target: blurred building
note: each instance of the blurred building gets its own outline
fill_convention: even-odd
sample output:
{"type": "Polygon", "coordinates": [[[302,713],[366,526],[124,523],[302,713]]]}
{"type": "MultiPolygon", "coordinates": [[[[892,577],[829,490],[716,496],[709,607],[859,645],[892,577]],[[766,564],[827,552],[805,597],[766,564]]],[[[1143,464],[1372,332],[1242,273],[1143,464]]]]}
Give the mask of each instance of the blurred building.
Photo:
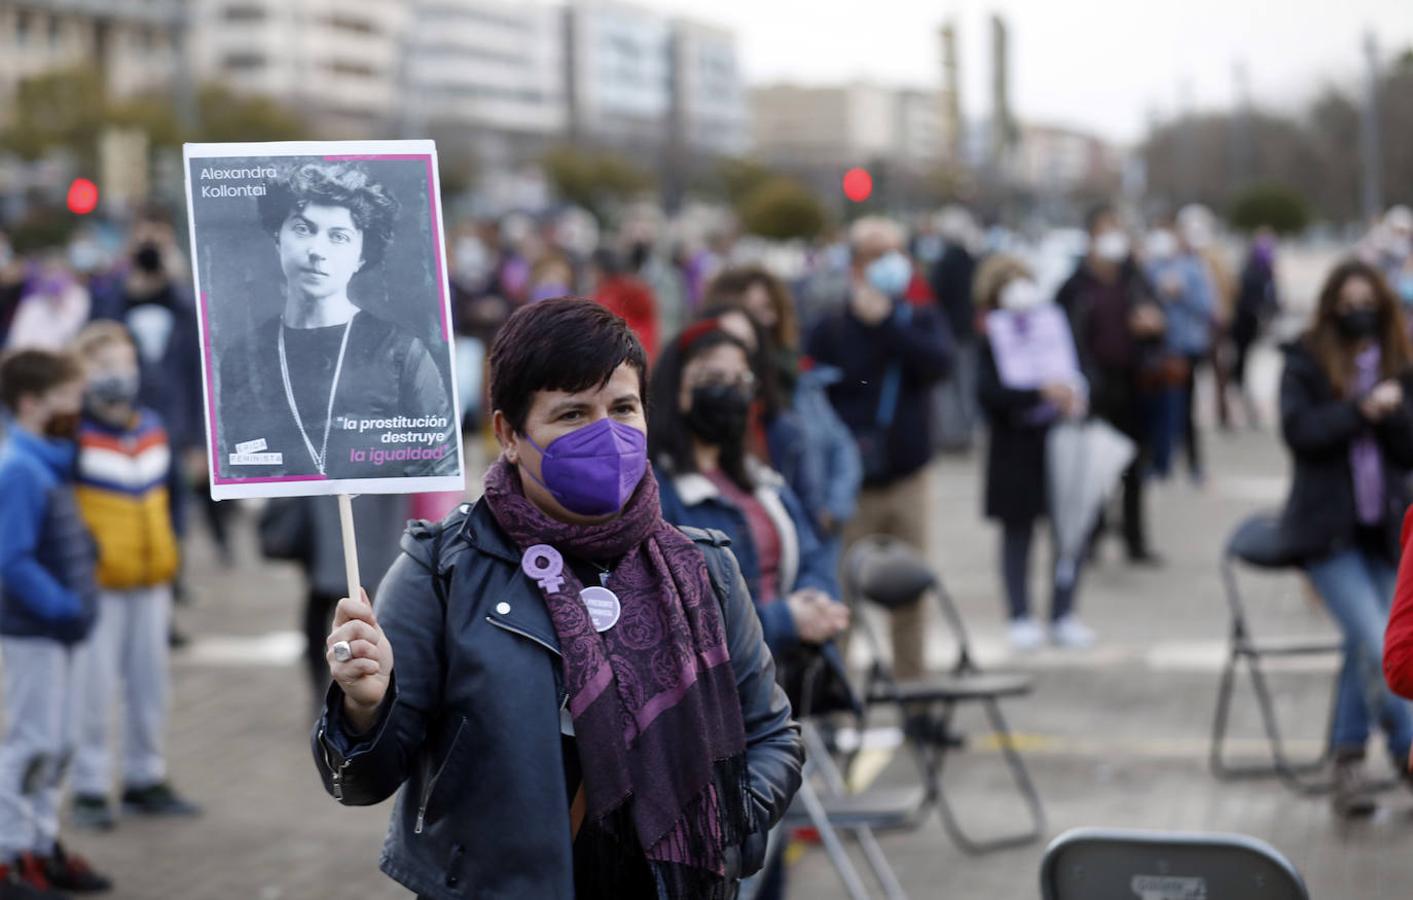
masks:
{"type": "Polygon", "coordinates": [[[572,141],[614,148],[640,156],[656,157],[672,148],[695,156],[740,153],[748,143],[747,106],[734,32],[615,0],[576,0],[565,8],[566,86],[569,98],[569,135],[572,141]]]}
{"type": "Polygon", "coordinates": [[[562,138],[569,120],[565,78],[564,18],[561,10],[521,0],[424,0],[414,6],[407,43],[406,75],[409,88],[401,98],[402,134],[428,134],[452,142],[487,169],[498,170],[539,155],[549,142],[562,138]]]}
{"type": "Polygon", "coordinates": [[[0,102],[9,101],[21,79],[51,71],[95,63],[110,90],[119,97],[169,83],[179,65],[183,18],[187,5],[183,0],[0,0],[0,102]]]}
{"type": "Polygon", "coordinates": [[[1037,124],[1023,124],[1019,130],[1019,138],[1013,158],[1013,180],[1017,186],[1036,192],[1069,195],[1113,192],[1118,189],[1123,167],[1123,155],[1117,147],[1092,134],[1060,126],[1037,124]]]}
{"type": "Polygon", "coordinates": [[[734,33],[726,29],[696,21],[676,19],[673,24],[673,75],[674,103],[680,115],[683,141],[696,152],[709,155],[737,155],[746,151],[750,140],[746,91],[740,67],[734,33]]]}
{"type": "Polygon", "coordinates": [[[804,86],[781,84],[751,90],[750,111],[754,151],[762,161],[806,178],[831,194],[837,193],[837,179],[845,169],[855,166],[869,167],[880,190],[893,184],[899,191],[938,170],[950,158],[953,139],[947,132],[942,97],[934,90],[897,89],[861,82],[840,86],[804,86]]]}
{"type": "Polygon", "coordinates": [[[410,4],[385,0],[196,0],[192,46],[196,74],[201,80],[220,81],[239,91],[274,96],[308,118],[316,130],[328,135],[354,137],[385,136],[398,108],[404,82],[404,44],[408,31],[410,4]]]}

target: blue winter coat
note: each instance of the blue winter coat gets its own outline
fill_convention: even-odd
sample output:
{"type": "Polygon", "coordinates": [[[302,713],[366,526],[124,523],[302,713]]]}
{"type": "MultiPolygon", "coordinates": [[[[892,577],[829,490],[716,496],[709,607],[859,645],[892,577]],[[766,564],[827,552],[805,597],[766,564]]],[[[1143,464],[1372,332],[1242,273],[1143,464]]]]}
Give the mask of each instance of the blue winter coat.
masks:
{"type": "MultiPolygon", "coordinates": [[[[725,497],[707,477],[696,473],[671,474],[666,468],[655,466],[663,518],[674,525],[720,531],[728,537],[760,616],[767,645],[777,657],[800,643],[787,604],[781,601],[760,605],[760,563],[744,512],[725,497]]],[[[803,506],[778,474],[762,466],[752,466],[751,474],[758,485],[755,495],[761,501],[780,534],[782,553],[779,567],[781,596],[803,589],[815,588],[836,599],[840,596],[836,575],[820,544],[803,506]]]]}
{"type": "Polygon", "coordinates": [[[95,618],[97,589],[95,578],[97,547],[80,517],[72,486],[76,450],[74,442],[40,438],[10,422],[0,454],[0,635],[48,638],[70,645],[85,639],[95,618]]]}

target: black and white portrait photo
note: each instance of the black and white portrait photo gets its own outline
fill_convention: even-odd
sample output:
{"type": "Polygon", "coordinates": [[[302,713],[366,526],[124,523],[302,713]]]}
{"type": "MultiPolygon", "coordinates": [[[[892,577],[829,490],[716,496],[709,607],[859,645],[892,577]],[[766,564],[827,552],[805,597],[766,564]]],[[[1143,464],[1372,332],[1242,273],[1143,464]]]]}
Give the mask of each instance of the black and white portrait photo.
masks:
{"type": "Polygon", "coordinates": [[[214,495],[221,497],[446,489],[461,482],[462,469],[451,357],[434,162],[429,141],[346,144],[294,145],[188,145],[187,160],[194,258],[202,324],[214,495]],[[296,147],[297,155],[270,152],[277,147],[296,147]]]}

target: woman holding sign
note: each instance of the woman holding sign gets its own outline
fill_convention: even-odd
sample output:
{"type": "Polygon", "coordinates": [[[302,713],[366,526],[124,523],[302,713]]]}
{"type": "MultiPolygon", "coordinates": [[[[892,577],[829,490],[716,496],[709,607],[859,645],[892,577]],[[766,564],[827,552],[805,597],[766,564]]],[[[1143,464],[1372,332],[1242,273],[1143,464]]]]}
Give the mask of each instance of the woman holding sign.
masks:
{"type": "Polygon", "coordinates": [[[400,791],[383,860],[383,871],[423,897],[628,898],[734,897],[737,879],[761,867],[767,830],[780,818],[801,781],[802,748],[740,570],[718,534],[675,528],[663,521],[646,454],[646,362],[642,347],[621,319],[594,303],[564,298],[522,308],[508,320],[490,353],[490,386],[501,457],[486,475],[484,498],[435,526],[414,525],[380,589],[376,612],[364,598],[341,600],[328,645],[334,684],[314,738],[315,756],[326,787],[344,805],[375,804],[400,791]]]}
{"type": "Polygon", "coordinates": [[[356,163],[306,161],[264,185],[257,202],[260,226],[271,236],[284,278],[282,310],[221,354],[217,387],[219,464],[227,477],[316,476],[343,478],[447,474],[456,470],[454,414],[443,377],[424,343],[395,323],[360,309],[348,292],[353,276],[380,266],[390,247],[400,205],[389,191],[356,163]]]}
{"type": "MultiPolygon", "coordinates": [[[[1002,524],[1002,574],[1007,593],[1011,644],[1018,650],[1034,649],[1046,641],[1048,631],[1032,616],[1029,598],[1029,564],[1035,522],[1049,514],[1046,445],[1051,427],[1064,418],[1082,415],[1086,404],[1084,384],[1066,317],[1057,305],[1046,302],[1027,267],[1016,258],[998,254],[984,263],[976,279],[976,301],[985,313],[987,338],[982,347],[978,395],[990,422],[985,499],[987,516],[1002,524]]],[[[1076,578],[1054,580],[1048,637],[1061,646],[1084,646],[1093,642],[1095,636],[1073,614],[1076,578]]]]}

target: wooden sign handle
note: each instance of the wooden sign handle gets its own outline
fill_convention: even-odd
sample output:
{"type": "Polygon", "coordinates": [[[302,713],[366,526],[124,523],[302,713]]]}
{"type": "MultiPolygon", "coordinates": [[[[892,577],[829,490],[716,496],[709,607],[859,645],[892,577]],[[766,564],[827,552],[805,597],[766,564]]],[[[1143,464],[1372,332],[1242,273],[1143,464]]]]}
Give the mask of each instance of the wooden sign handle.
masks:
{"type": "Polygon", "coordinates": [[[350,494],[339,494],[338,500],[345,568],[348,585],[348,596],[355,599],[359,598],[361,582],[359,571],[354,521],[350,494]]]}

